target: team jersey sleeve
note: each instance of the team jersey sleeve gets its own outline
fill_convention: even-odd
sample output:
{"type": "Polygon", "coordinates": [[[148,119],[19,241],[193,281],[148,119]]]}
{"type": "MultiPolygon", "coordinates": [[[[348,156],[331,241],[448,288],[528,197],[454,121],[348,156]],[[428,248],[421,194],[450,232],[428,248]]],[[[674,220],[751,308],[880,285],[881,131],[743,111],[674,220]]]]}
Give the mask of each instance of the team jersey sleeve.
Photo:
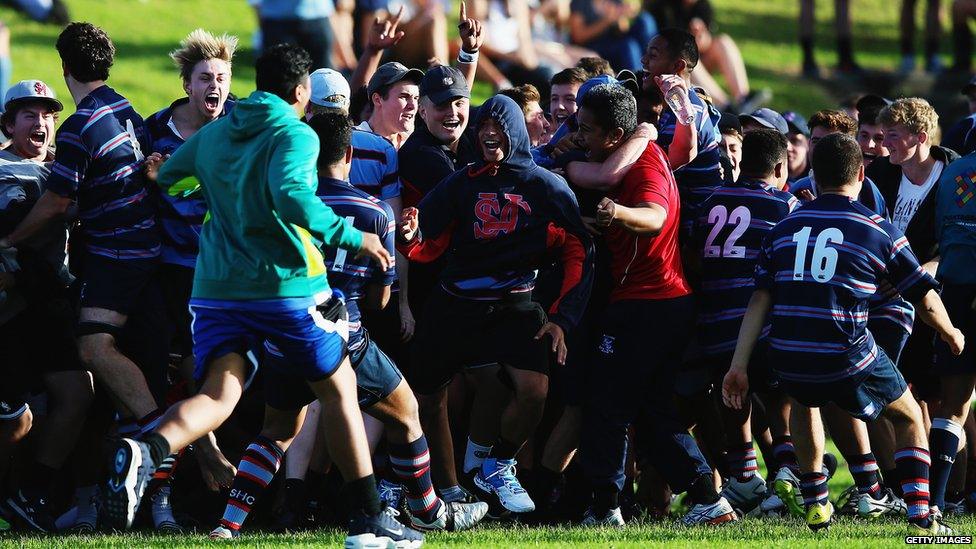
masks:
{"type": "Polygon", "coordinates": [[[315,195],[317,177],[315,165],[319,152],[318,140],[311,129],[303,125],[294,130],[280,133],[269,162],[268,177],[269,189],[276,212],[283,222],[290,224],[302,231],[306,231],[325,245],[354,251],[359,249],[362,243],[362,233],[336,214],[315,195]]]}
{"type": "Polygon", "coordinates": [[[754,278],[756,289],[762,289],[771,290],[775,281],[775,270],[772,264],[772,251],[775,235],[775,231],[770,231],[765,237],[757,258],[754,273],[754,278]]]}
{"type": "MultiPolygon", "coordinates": [[[[392,258],[396,256],[395,244],[396,228],[394,213],[387,202],[379,202],[384,211],[384,215],[376,217],[376,224],[375,229],[376,233],[380,238],[385,248],[392,258]]],[[[371,281],[386,286],[391,286],[396,280],[396,272],[395,263],[391,262],[389,268],[385,271],[374,269],[372,274],[371,281]]]]}
{"type": "Polygon", "coordinates": [[[457,216],[452,195],[454,188],[453,182],[457,181],[457,177],[467,177],[458,171],[454,176],[449,177],[439,183],[419,204],[419,233],[412,241],[401,247],[401,252],[411,260],[423,263],[432,262],[442,255],[448,248],[456,221],[457,216]]]}
{"type": "Polygon", "coordinates": [[[73,115],[67,119],[56,135],[56,159],[52,166],[45,188],[63,197],[76,199],[80,183],[84,180],[92,158],[89,146],[84,141],[82,135],[82,124],[85,119],[79,115],[73,115]]]}
{"type": "Polygon", "coordinates": [[[560,326],[566,332],[577,326],[585,310],[590,294],[593,279],[594,261],[593,257],[594,251],[591,238],[584,228],[575,196],[564,181],[560,181],[562,186],[557,186],[551,194],[552,199],[557,209],[557,219],[549,225],[547,232],[547,247],[559,250],[563,273],[563,277],[559,296],[549,309],[550,320],[560,326]]]}
{"type": "Polygon", "coordinates": [[[396,150],[391,146],[385,150],[386,159],[385,170],[381,182],[379,199],[383,200],[387,200],[401,196],[402,188],[399,173],[399,169],[398,156],[396,150]]]}
{"type": "Polygon", "coordinates": [[[891,225],[884,223],[884,227],[892,237],[890,242],[889,253],[886,264],[886,277],[893,287],[908,301],[914,303],[921,299],[928,291],[937,288],[937,282],[920,265],[906,238],[891,225]]]}
{"type": "MultiPolygon", "coordinates": [[[[670,174],[665,172],[667,167],[660,155],[654,155],[657,161],[647,165],[635,166],[625,177],[624,185],[630,186],[633,190],[629,192],[632,205],[651,203],[659,205],[667,211],[669,207],[669,202],[668,198],[670,182],[670,174]]],[[[669,216],[673,212],[668,211],[669,216]]]]}

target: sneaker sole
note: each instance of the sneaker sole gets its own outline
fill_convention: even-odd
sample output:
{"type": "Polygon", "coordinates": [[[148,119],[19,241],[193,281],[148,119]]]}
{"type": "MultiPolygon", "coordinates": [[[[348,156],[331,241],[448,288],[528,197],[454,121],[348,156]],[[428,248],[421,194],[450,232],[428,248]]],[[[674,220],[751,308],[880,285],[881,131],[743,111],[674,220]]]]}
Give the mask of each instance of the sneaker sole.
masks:
{"type": "Polygon", "coordinates": [[[796,503],[796,489],[791,482],[780,480],[774,481],[774,490],[777,495],[783,502],[790,514],[798,517],[805,518],[805,510],[796,503]]]}
{"type": "Polygon", "coordinates": [[[494,520],[506,519],[510,517],[511,512],[505,508],[493,490],[483,490],[477,481],[477,473],[475,476],[466,478],[470,481],[466,487],[469,491],[477,500],[488,504],[489,508],[486,514],[487,518],[494,520]]]}
{"type": "Polygon", "coordinates": [[[388,537],[380,536],[370,533],[353,536],[348,536],[345,541],[344,546],[345,549],[419,549],[423,544],[423,540],[407,540],[395,541],[388,537]]]}
{"type": "Polygon", "coordinates": [[[47,533],[47,530],[34,522],[30,517],[29,513],[22,509],[18,503],[14,498],[7,498],[7,505],[14,513],[17,520],[27,525],[29,529],[41,532],[47,533]]]}
{"type": "Polygon", "coordinates": [[[735,512],[727,513],[713,519],[709,520],[706,524],[714,526],[725,524],[739,520],[735,512]]]}
{"type": "Polygon", "coordinates": [[[131,528],[140,494],[135,493],[138,482],[138,467],[142,460],[141,451],[135,443],[129,440],[123,439],[116,444],[109,467],[109,476],[107,488],[103,490],[105,515],[108,527],[123,530],[131,528]]]}

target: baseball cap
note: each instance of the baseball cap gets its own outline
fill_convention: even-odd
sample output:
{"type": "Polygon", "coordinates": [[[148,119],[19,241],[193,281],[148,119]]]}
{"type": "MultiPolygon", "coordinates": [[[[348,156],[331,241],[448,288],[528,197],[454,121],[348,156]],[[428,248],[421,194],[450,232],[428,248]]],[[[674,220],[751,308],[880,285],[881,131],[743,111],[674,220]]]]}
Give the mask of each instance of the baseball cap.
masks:
{"type": "Polygon", "coordinates": [[[799,133],[809,137],[810,131],[806,119],[798,113],[794,111],[785,111],[781,113],[781,115],[787,123],[790,133],[799,133]]]}
{"type": "Polygon", "coordinates": [[[63,105],[60,101],[56,99],[54,91],[43,82],[39,80],[24,80],[15,84],[7,90],[4,98],[3,111],[8,110],[13,103],[28,100],[42,100],[50,103],[57,112],[63,110],[63,105]]]}
{"type": "Polygon", "coordinates": [[[789,133],[789,128],[785,119],[778,113],[768,108],[763,107],[747,115],[739,115],[740,123],[744,123],[749,120],[754,121],[760,125],[767,128],[776,130],[785,135],[789,133]]]}
{"type": "Polygon", "coordinates": [[[464,75],[456,68],[445,65],[439,65],[429,69],[419,84],[420,95],[429,99],[433,104],[438,105],[457,98],[470,98],[470,92],[464,75]]]}
{"type": "Polygon", "coordinates": [[[618,80],[612,76],[606,75],[600,75],[589,79],[579,87],[576,96],[576,101],[578,105],[582,100],[586,93],[594,87],[599,85],[610,84],[617,84],[618,80]]]}
{"type": "Polygon", "coordinates": [[[351,93],[349,84],[339,72],[326,68],[316,69],[310,76],[311,86],[311,103],[323,107],[348,110],[350,102],[351,93]],[[327,99],[338,96],[339,100],[331,101],[327,99]]]}
{"type": "Polygon", "coordinates": [[[968,95],[976,91],[976,77],[973,77],[961,90],[962,95],[968,95]]]}
{"type": "Polygon", "coordinates": [[[400,63],[395,61],[382,64],[370,79],[367,85],[367,94],[369,98],[381,88],[408,79],[419,85],[424,77],[424,73],[418,69],[411,69],[400,63]]]}
{"type": "Polygon", "coordinates": [[[739,117],[731,113],[723,112],[718,125],[721,133],[724,133],[728,131],[734,131],[740,134],[742,133],[741,124],[739,120],[739,117]]]}

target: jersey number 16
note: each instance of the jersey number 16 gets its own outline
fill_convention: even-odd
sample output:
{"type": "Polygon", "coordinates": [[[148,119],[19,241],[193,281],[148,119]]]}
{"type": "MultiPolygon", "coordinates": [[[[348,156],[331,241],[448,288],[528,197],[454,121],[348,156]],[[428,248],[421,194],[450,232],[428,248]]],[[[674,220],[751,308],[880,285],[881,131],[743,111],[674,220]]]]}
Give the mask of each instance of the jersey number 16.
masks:
{"type": "MultiPolygon", "coordinates": [[[[810,274],[814,281],[821,283],[829,282],[835,274],[838,260],[838,251],[828,245],[832,242],[841,245],[844,241],[844,236],[841,230],[836,228],[827,228],[819,233],[814,244],[810,268],[810,274]]],[[[806,257],[812,228],[807,226],[794,233],[792,240],[796,245],[796,252],[794,263],[793,280],[802,281],[805,277],[805,271],[806,257]]]]}

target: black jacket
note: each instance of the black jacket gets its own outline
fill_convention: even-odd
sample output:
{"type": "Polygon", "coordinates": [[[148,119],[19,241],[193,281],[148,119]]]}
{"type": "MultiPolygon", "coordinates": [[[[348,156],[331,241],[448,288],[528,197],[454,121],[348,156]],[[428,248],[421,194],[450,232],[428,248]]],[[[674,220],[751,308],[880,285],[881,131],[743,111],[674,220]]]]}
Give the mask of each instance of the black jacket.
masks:
{"type": "MultiPolygon", "coordinates": [[[[936,185],[931,190],[919,206],[917,211],[905,230],[905,235],[912,249],[920,262],[924,264],[938,255],[938,243],[936,239],[935,219],[936,185]]],[[[900,166],[891,164],[888,157],[881,157],[874,160],[866,170],[866,176],[873,180],[879,189],[885,201],[889,219],[892,218],[902,177],[902,170],[900,166]]],[[[933,157],[947,165],[961,157],[953,151],[939,146],[933,146],[930,153],[933,157]]]]}

